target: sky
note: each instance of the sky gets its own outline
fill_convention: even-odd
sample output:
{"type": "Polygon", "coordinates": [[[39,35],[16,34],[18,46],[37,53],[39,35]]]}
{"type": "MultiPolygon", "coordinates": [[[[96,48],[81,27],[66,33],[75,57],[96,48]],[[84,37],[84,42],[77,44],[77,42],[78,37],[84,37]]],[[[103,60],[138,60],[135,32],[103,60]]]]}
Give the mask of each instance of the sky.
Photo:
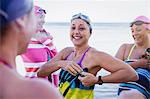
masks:
{"type": "Polygon", "coordinates": [[[35,5],[41,6],[43,8],[47,11],[46,20],[46,22],[69,22],[72,15],[73,15],[80,12],[85,14],[89,16],[93,23],[94,22],[130,22],[136,17],[140,15],[144,15],[150,17],[150,0],[34,0],[35,5]]]}

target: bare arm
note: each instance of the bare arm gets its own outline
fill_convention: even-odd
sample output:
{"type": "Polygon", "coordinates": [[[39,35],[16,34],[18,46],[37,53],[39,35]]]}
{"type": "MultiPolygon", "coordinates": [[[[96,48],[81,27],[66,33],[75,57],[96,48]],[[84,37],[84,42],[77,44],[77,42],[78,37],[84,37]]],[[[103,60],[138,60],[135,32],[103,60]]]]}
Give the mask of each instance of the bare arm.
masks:
{"type": "Polygon", "coordinates": [[[134,81],[138,79],[138,77],[134,69],[129,65],[118,59],[111,56],[107,54],[103,53],[102,57],[99,62],[100,62],[100,66],[110,72],[111,72],[111,74],[103,77],[102,78],[103,81],[106,82],[118,83],[123,82],[134,81]]]}
{"type": "MultiPolygon", "coordinates": [[[[122,61],[107,54],[102,52],[97,52],[96,55],[98,57],[94,58],[101,68],[103,68],[110,72],[111,72],[111,74],[106,76],[104,76],[100,79],[102,79],[104,83],[117,83],[124,82],[133,81],[138,79],[138,77],[134,69],[130,66],[122,61]]],[[[82,74],[86,76],[84,77],[79,77],[79,81],[80,79],[81,81],[84,85],[89,86],[93,84],[96,84],[98,80],[98,77],[96,77],[92,74],[86,73],[84,73],[82,74]]]]}
{"type": "Polygon", "coordinates": [[[56,71],[61,68],[65,69],[66,70],[72,74],[72,75],[76,75],[76,73],[82,71],[82,69],[79,65],[72,61],[65,60],[65,59],[68,55],[68,54],[72,52],[72,48],[66,48],[64,49],[60,52],[53,58],[48,62],[41,67],[37,74],[38,77],[45,77],[54,72],[55,71],[56,71]]]}
{"type": "Polygon", "coordinates": [[[122,44],[124,45],[121,45],[116,54],[115,57],[124,61],[125,58],[124,57],[126,48],[126,44],[122,44]]]}
{"type": "MultiPolygon", "coordinates": [[[[139,59],[136,59],[132,61],[134,62],[130,62],[129,65],[136,69],[136,68],[140,67],[147,68],[148,66],[147,67],[148,60],[143,58],[139,59]]],[[[127,48],[127,44],[124,44],[122,45],[121,46],[117,52],[115,56],[117,58],[122,60],[123,61],[128,57],[125,57],[125,52],[128,47],[127,48]]]]}

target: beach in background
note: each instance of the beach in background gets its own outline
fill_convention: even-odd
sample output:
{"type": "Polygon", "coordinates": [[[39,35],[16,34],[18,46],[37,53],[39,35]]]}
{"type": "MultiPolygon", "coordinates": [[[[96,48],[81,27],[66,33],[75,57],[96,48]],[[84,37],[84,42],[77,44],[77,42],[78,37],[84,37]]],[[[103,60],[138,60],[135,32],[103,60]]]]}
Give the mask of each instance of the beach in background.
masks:
{"type": "MultiPolygon", "coordinates": [[[[129,25],[129,23],[94,23],[93,25],[92,23],[93,31],[93,32],[89,41],[90,46],[91,46],[97,49],[98,50],[103,51],[114,56],[121,44],[125,43],[129,43],[133,42],[129,25]]],[[[69,46],[73,46],[71,42],[69,37],[70,25],[69,23],[46,23],[45,25],[45,29],[49,32],[51,33],[54,38],[54,43],[58,51],[59,51],[64,48],[69,46]]],[[[116,99],[117,97],[117,92],[118,84],[104,84],[102,85],[96,85],[94,91],[95,89],[95,99],[116,99]]],[[[19,57],[18,56],[16,60],[17,62],[17,71],[22,75],[24,75],[24,71],[22,59],[19,57]]],[[[102,71],[99,71],[98,75],[106,75],[110,73],[104,70],[100,70],[102,71]]]]}

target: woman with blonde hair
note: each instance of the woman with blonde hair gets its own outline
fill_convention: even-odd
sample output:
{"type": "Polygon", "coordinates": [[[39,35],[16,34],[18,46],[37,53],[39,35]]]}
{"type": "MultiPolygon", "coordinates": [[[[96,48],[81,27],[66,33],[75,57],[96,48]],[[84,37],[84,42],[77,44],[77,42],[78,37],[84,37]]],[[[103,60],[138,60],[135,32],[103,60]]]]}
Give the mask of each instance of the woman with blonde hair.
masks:
{"type": "Polygon", "coordinates": [[[118,93],[119,95],[119,99],[149,99],[150,97],[150,19],[145,16],[138,16],[138,17],[134,19],[134,20],[131,24],[131,28],[132,36],[134,40],[134,43],[128,44],[122,44],[118,51],[116,55],[116,58],[118,58],[124,61],[134,68],[138,74],[140,79],[134,82],[121,83],[120,86],[118,93]]]}

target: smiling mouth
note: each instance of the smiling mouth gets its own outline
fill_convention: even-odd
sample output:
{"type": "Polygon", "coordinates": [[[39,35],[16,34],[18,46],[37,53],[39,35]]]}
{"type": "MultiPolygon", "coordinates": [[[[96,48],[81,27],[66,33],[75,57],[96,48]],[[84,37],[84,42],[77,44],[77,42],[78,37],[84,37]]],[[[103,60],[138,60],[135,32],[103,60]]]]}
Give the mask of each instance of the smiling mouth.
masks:
{"type": "Polygon", "coordinates": [[[141,37],[138,36],[133,36],[134,39],[137,40],[141,37]]]}
{"type": "Polygon", "coordinates": [[[80,36],[72,36],[73,39],[78,40],[82,39],[82,37],[80,36]]]}

